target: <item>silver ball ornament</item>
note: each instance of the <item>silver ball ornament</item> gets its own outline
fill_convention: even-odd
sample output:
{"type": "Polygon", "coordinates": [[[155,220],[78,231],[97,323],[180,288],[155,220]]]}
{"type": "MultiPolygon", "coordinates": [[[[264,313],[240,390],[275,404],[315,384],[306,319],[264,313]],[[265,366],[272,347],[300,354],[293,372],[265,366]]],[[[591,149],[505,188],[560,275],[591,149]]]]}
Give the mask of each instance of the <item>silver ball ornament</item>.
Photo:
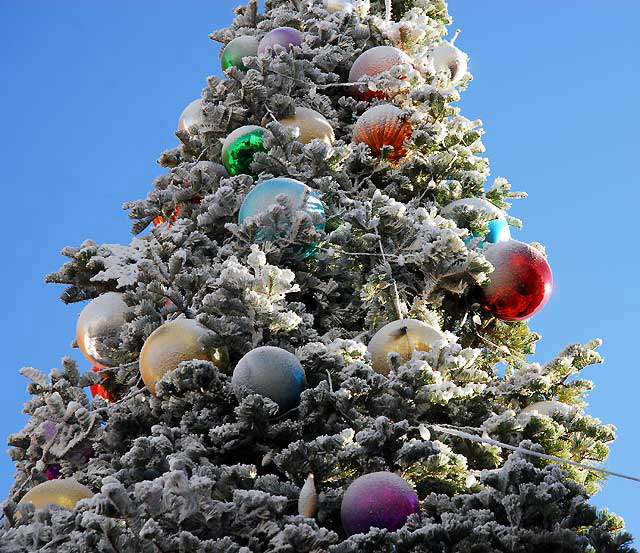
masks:
{"type": "Polygon", "coordinates": [[[82,353],[89,362],[100,368],[109,368],[117,365],[113,358],[120,348],[120,334],[125,322],[125,314],[131,309],[125,304],[121,293],[107,292],[91,301],[80,313],[76,327],[76,340],[82,353]]]}
{"type": "Polygon", "coordinates": [[[189,133],[194,128],[201,125],[204,121],[203,107],[201,99],[197,99],[188,104],[187,106],[183,111],[180,117],[178,126],[180,130],[185,131],[189,133]]]}

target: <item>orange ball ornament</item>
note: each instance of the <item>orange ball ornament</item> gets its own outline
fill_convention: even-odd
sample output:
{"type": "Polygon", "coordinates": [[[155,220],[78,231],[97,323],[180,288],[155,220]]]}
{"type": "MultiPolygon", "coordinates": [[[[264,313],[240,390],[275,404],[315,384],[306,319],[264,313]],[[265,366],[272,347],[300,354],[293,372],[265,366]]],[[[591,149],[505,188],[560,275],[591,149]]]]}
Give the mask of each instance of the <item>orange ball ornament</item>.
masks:
{"type": "MultiPolygon", "coordinates": [[[[106,388],[100,384],[90,385],[90,392],[93,398],[100,396],[108,402],[113,402],[114,398],[106,388]]],[[[96,366],[92,367],[92,371],[98,373],[101,369],[96,366]]],[[[107,377],[104,375],[102,375],[102,381],[106,380],[107,377]]]]}
{"type": "MultiPolygon", "coordinates": [[[[398,65],[412,65],[413,61],[406,53],[399,49],[391,46],[377,46],[362,53],[356,60],[352,66],[349,75],[349,82],[354,83],[361,81],[365,81],[372,80],[380,74],[389,70],[398,65]]],[[[355,97],[365,100],[371,100],[377,98],[383,99],[387,96],[384,91],[376,90],[362,90],[365,85],[357,85],[353,87],[352,92],[355,97]]]]}
{"type": "Polygon", "coordinates": [[[407,121],[403,119],[401,109],[391,104],[381,104],[368,109],[360,116],[353,129],[353,142],[357,144],[363,143],[368,145],[374,156],[380,155],[384,146],[391,146],[395,149],[388,159],[395,161],[406,155],[405,141],[409,139],[413,132],[413,126],[407,121]]]}

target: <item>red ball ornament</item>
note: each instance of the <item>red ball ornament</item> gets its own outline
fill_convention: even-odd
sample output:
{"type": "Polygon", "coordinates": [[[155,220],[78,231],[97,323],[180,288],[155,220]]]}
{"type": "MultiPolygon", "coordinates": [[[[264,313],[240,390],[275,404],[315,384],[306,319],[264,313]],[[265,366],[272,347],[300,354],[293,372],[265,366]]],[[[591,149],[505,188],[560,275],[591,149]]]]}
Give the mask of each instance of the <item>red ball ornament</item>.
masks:
{"type": "MultiPolygon", "coordinates": [[[[352,66],[350,71],[349,78],[349,83],[371,80],[384,72],[389,70],[398,65],[412,65],[412,59],[403,51],[391,46],[379,46],[370,49],[362,53],[356,60],[352,66]]],[[[353,95],[358,98],[366,100],[370,100],[376,98],[384,99],[387,95],[382,91],[361,91],[362,86],[358,85],[353,87],[353,95]]]]}
{"type": "MultiPolygon", "coordinates": [[[[108,402],[113,402],[114,400],[113,396],[100,384],[90,385],[90,392],[93,398],[100,396],[108,402]]],[[[93,366],[92,371],[96,372],[100,372],[100,368],[93,366]]],[[[102,375],[102,379],[105,380],[106,376],[102,375]]]]}
{"type": "Polygon", "coordinates": [[[402,110],[391,104],[381,104],[368,109],[360,116],[353,129],[353,143],[364,143],[369,146],[374,156],[378,156],[384,146],[391,146],[395,149],[389,158],[395,162],[406,154],[406,150],[403,145],[405,141],[411,137],[414,127],[407,121],[402,119],[402,110]]]}
{"type": "Polygon", "coordinates": [[[495,269],[489,276],[489,284],[480,289],[480,302],[483,307],[499,319],[507,321],[517,321],[527,319],[542,309],[547,302],[552,292],[553,282],[551,269],[546,259],[538,250],[527,244],[514,240],[510,240],[492,245],[485,250],[484,254],[488,261],[492,263],[495,269]]]}

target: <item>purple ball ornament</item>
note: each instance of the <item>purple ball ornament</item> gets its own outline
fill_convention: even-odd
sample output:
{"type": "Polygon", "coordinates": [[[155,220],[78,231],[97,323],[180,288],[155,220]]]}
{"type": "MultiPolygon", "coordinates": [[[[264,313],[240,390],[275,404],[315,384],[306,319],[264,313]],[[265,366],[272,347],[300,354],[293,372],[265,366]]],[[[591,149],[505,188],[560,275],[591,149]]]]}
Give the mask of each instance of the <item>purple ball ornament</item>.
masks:
{"type": "Polygon", "coordinates": [[[402,527],[410,515],[419,512],[419,499],[413,488],[406,480],[392,472],[382,471],[363,475],[352,482],[347,489],[342,500],[341,517],[344,530],[349,535],[368,532],[373,527],[395,531],[402,527]]]}
{"type": "Polygon", "coordinates": [[[292,46],[300,46],[304,39],[303,33],[298,30],[291,27],[279,27],[267,33],[260,42],[258,48],[258,55],[264,55],[268,53],[274,53],[278,47],[286,50],[292,46]]]}
{"type": "Polygon", "coordinates": [[[49,466],[47,470],[45,471],[45,475],[48,480],[53,480],[58,479],[60,478],[62,473],[61,470],[61,466],[58,464],[54,464],[49,466]]]}

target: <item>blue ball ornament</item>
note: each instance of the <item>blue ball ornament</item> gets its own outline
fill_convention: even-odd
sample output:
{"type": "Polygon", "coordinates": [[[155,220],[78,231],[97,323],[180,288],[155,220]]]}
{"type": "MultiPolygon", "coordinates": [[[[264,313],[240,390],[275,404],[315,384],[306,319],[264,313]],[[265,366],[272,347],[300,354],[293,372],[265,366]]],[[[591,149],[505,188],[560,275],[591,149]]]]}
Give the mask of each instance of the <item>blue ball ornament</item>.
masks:
{"type": "MultiPolygon", "coordinates": [[[[510,240],[511,236],[509,226],[503,211],[484,198],[464,198],[450,203],[443,208],[442,215],[446,217],[455,218],[455,209],[467,207],[474,210],[489,216],[492,218],[487,224],[487,232],[484,238],[478,245],[478,247],[483,247],[487,244],[493,244],[510,240]]],[[[465,240],[465,244],[469,244],[474,238],[480,238],[481,235],[473,232],[471,237],[465,240]]]]}
{"type": "MultiPolygon", "coordinates": [[[[314,226],[317,231],[324,231],[325,225],[325,212],[323,204],[314,191],[298,180],[284,177],[278,177],[264,181],[251,190],[241,205],[238,220],[239,224],[243,224],[248,219],[265,212],[278,203],[276,198],[281,194],[287,197],[291,205],[296,209],[301,209],[310,214],[320,214],[321,221],[314,226]]],[[[317,244],[306,244],[294,248],[294,253],[303,257],[308,257],[314,250],[317,244]]],[[[271,230],[261,229],[256,235],[257,242],[271,241],[276,238],[271,230]]],[[[280,238],[284,238],[290,228],[290,227],[282,231],[280,238]]]]}
{"type": "Polygon", "coordinates": [[[295,355],[279,347],[263,346],[252,350],[240,359],[234,370],[231,383],[236,393],[241,397],[247,394],[259,394],[272,400],[277,403],[281,411],[286,411],[296,406],[299,402],[301,393],[306,388],[306,378],[304,369],[295,355]]]}

